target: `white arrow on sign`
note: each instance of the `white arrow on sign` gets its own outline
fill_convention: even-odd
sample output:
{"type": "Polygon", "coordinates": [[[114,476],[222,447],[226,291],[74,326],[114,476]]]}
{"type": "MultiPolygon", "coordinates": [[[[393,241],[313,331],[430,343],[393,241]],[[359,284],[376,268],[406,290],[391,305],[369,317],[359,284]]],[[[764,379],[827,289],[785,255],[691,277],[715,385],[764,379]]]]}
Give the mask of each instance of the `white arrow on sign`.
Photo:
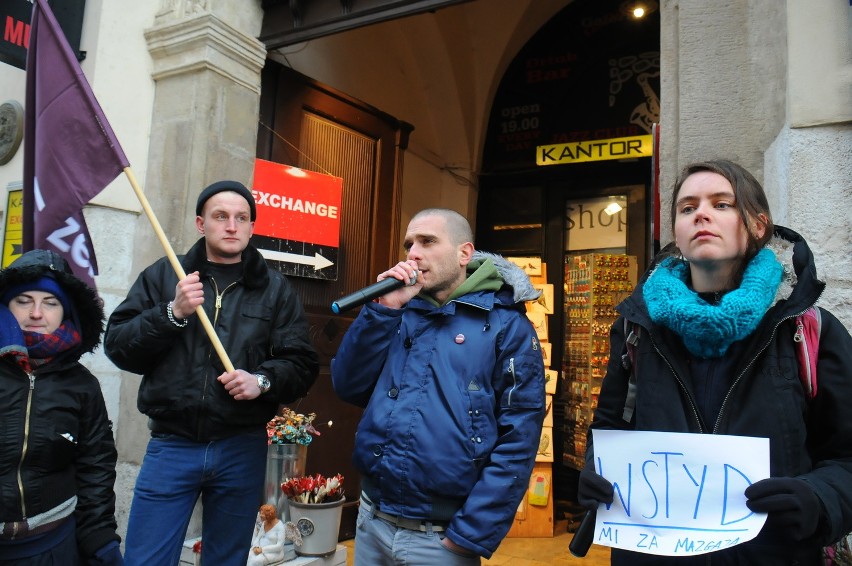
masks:
{"type": "Polygon", "coordinates": [[[316,252],[313,257],[309,256],[276,251],[263,249],[258,250],[265,259],[275,261],[308,265],[312,266],[317,271],[332,265],[334,263],[316,252]]]}

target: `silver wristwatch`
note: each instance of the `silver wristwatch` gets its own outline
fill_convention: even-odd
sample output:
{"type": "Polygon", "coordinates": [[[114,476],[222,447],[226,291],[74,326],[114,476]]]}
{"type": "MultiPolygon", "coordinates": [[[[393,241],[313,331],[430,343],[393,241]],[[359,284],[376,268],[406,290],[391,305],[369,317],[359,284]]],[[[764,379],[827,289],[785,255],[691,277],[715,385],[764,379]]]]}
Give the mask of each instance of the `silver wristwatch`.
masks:
{"type": "Polygon", "coordinates": [[[268,392],[271,387],[271,383],[268,377],[263,374],[257,373],[255,375],[257,379],[259,389],[261,394],[268,392]]]}

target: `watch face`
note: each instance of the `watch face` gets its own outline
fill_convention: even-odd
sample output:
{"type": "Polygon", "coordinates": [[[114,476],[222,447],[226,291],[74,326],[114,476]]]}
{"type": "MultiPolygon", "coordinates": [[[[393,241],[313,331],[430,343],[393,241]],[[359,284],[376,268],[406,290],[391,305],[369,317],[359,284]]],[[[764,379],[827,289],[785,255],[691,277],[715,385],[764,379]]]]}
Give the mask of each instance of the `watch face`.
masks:
{"type": "Polygon", "coordinates": [[[261,392],[266,392],[271,388],[271,384],[268,378],[265,375],[259,374],[257,376],[259,388],[260,388],[261,392]]]}

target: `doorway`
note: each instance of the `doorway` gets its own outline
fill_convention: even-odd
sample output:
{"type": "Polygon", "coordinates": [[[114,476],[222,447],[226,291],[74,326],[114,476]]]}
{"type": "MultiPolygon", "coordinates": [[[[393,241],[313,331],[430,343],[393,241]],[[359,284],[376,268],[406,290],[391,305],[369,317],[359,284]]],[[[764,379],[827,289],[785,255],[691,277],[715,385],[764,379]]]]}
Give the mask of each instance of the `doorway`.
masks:
{"type": "Polygon", "coordinates": [[[336,280],[288,276],[288,280],[305,307],[312,344],[319,354],[320,370],[318,378],[309,395],[290,408],[299,413],[316,413],[321,435],[309,447],[305,474],[320,474],[329,477],[339,473],[346,478],[347,501],[344,507],[339,536],[340,540],[354,537],[360,481],[351,459],[354,447],[354,431],[358,426],[362,410],[339,399],[331,387],[330,363],[347,329],[357,314],[357,309],[340,316],[332,314],[330,305],[346,293],[372,282],[376,274],[396,262],[399,246],[399,186],[403,155],[412,129],[410,125],[268,59],[263,72],[257,158],[343,178],[343,193],[340,211],[340,245],[337,258],[340,267],[336,280]]]}
{"type": "Polygon", "coordinates": [[[641,273],[653,254],[652,221],[654,214],[652,151],[653,124],[659,121],[660,63],[660,18],[656,5],[642,17],[632,17],[621,0],[578,0],[565,7],[530,38],[507,67],[494,98],[484,145],[476,228],[476,247],[504,255],[538,257],[546,266],[547,288],[552,288],[555,307],[547,322],[551,369],[561,373],[553,399],[553,485],[555,520],[560,520],[560,501],[575,501],[578,473],[575,455],[584,445],[575,444],[577,421],[565,417],[578,406],[570,391],[564,391],[566,327],[569,317],[565,299],[566,267],[570,258],[587,253],[635,256],[635,269],[641,273]],[[603,148],[641,147],[649,148],[640,155],[606,154],[603,148]]]}

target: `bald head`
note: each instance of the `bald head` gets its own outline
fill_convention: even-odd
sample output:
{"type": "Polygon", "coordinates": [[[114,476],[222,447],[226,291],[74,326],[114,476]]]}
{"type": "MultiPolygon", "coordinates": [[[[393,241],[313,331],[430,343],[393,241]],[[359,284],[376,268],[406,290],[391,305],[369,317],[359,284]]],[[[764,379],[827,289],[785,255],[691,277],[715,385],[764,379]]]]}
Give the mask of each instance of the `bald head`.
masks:
{"type": "Polygon", "coordinates": [[[466,218],[457,212],[449,209],[437,208],[430,208],[419,211],[412,219],[412,221],[428,216],[435,216],[444,218],[448,235],[452,240],[452,245],[460,245],[467,242],[473,242],[473,235],[469,224],[466,218]]]}

